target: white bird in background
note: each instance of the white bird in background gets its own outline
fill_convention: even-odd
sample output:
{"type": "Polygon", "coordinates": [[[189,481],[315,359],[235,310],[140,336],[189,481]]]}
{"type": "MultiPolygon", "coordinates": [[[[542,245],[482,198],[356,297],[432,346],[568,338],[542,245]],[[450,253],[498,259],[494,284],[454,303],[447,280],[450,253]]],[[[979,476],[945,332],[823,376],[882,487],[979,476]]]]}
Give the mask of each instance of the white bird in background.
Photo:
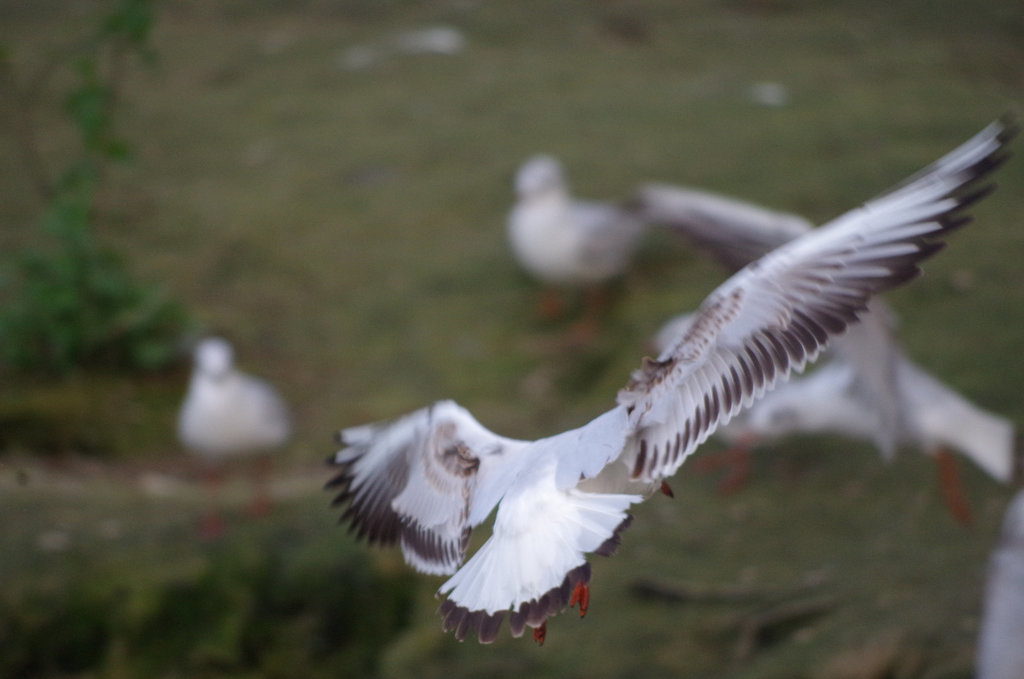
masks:
{"type": "Polygon", "coordinates": [[[472,634],[482,642],[494,641],[506,616],[514,637],[530,625],[538,642],[545,638],[547,618],[576,603],[585,614],[590,597],[588,553],[611,555],[630,520],[627,508],[676,471],[683,461],[716,429],[794,370],[799,370],[862,312],[873,295],[909,280],[918,273],[917,264],[940,249],[942,237],[968,221],[962,210],[987,192],[981,181],[1004,159],[1003,147],[1015,130],[1005,123],[993,123],[971,140],[896,189],[775,250],[731,277],[705,300],[692,327],[655,360],[646,359],[617,398],[617,406],[579,428],[536,441],[507,439],[484,428],[461,406],[445,400],[392,421],[354,427],[338,432],[342,449],[330,460],[341,469],[327,487],[340,490],[334,504],[347,505],[341,519],[369,543],[400,544],[407,563],[425,573],[451,575],[441,586],[443,626],[461,640],[472,634]],[[491,536],[464,563],[471,530],[496,509],[491,536]]]}
{"type": "Polygon", "coordinates": [[[260,456],[260,483],[250,511],[255,514],[264,513],[269,507],[269,497],[265,484],[269,453],[285,444],[291,435],[290,419],[287,407],[275,389],[265,381],[235,369],[233,365],[233,348],[222,338],[206,338],[199,343],[194,352],[194,367],[186,396],[179,415],[178,434],[182,443],[207,464],[207,481],[211,491],[211,506],[204,522],[202,532],[206,537],[215,537],[223,532],[223,525],[213,500],[222,479],[223,466],[228,460],[249,456],[260,456]]]}
{"type": "MultiPolygon", "coordinates": [[[[874,443],[885,460],[891,459],[899,445],[914,446],[936,459],[944,501],[960,523],[971,523],[971,512],[950,449],[963,453],[997,481],[1010,483],[1015,465],[1015,434],[1013,422],[975,406],[910,360],[894,336],[895,314],[880,300],[874,300],[859,321],[833,342],[828,361],[811,373],[783,384],[718,432],[735,446],[725,456],[734,466],[722,489],[736,489],[749,474],[749,450],[757,443],[801,433],[833,433],[874,443]]],[[[663,185],[650,185],[639,190],[635,204],[640,214],[685,236],[725,266],[735,269],[812,229],[811,223],[797,216],[776,212],[714,194],[663,185]]],[[[668,322],[655,338],[655,346],[661,351],[693,321],[687,313],[668,322]]]]}
{"type": "Polygon", "coordinates": [[[1024,491],[1018,491],[1006,510],[1000,542],[990,557],[984,600],[984,607],[977,645],[977,679],[1019,679],[1024,676],[1024,580],[1024,491]]]}
{"type": "Polygon", "coordinates": [[[575,199],[570,193],[561,163],[550,155],[537,155],[526,161],[518,171],[515,182],[517,201],[508,217],[507,230],[512,252],[521,266],[546,287],[541,306],[541,314],[552,319],[562,314],[565,306],[559,292],[569,289],[582,289],[587,295],[587,320],[592,326],[603,302],[604,286],[625,272],[637,246],[644,224],[624,208],[612,204],[575,199]]]}
{"type": "MultiPolygon", "coordinates": [[[[914,446],[937,461],[941,489],[947,506],[957,520],[968,525],[973,517],[949,449],[962,453],[1000,483],[1011,483],[1015,469],[1015,430],[1012,421],[979,408],[911,361],[888,331],[880,301],[874,301],[859,323],[851,325],[845,334],[834,341],[823,364],[810,373],[791,380],[772,391],[717,432],[735,447],[726,454],[735,467],[722,489],[735,490],[749,474],[748,451],[757,444],[800,434],[836,434],[873,443],[886,461],[892,458],[898,446],[914,446]]],[[[669,323],[677,331],[688,324],[684,316],[669,323]]]]}

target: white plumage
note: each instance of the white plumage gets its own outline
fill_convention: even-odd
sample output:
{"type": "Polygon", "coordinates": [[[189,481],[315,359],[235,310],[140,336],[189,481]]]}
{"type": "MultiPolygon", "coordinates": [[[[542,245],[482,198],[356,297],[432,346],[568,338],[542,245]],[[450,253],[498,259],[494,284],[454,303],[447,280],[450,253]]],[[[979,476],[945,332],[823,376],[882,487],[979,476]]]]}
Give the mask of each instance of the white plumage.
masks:
{"type": "Polygon", "coordinates": [[[290,436],[290,423],[288,411],[281,398],[271,385],[262,380],[235,369],[233,365],[233,349],[228,342],[220,338],[206,338],[198,344],[194,353],[194,367],[187,393],[179,416],[178,433],[183,444],[197,455],[213,460],[268,451],[283,445],[290,436]]]}
{"type": "Polygon", "coordinates": [[[233,350],[228,342],[220,338],[206,338],[199,343],[194,352],[194,367],[187,393],[179,415],[178,432],[180,440],[194,454],[206,462],[205,476],[210,492],[210,504],[200,530],[205,538],[217,538],[225,530],[216,505],[216,492],[222,480],[223,466],[229,460],[246,457],[255,458],[258,465],[256,495],[248,510],[255,515],[266,513],[271,504],[267,487],[268,455],[285,444],[291,435],[290,419],[287,407],[272,386],[263,380],[246,374],[233,367],[233,350]]]}
{"type": "Polygon", "coordinates": [[[603,283],[624,273],[634,253],[643,225],[629,212],[613,204],[575,199],[570,193],[561,163],[549,155],[539,155],[531,158],[522,165],[516,176],[517,201],[508,218],[508,238],[514,255],[523,268],[542,283],[563,287],[581,287],[603,283]]]}
{"type": "Polygon", "coordinates": [[[408,562],[422,571],[452,575],[441,587],[443,624],[461,639],[472,634],[484,643],[494,640],[505,617],[514,636],[530,626],[542,642],[548,617],[577,602],[584,613],[589,598],[587,553],[612,554],[629,519],[626,508],[677,468],[712,432],[794,370],[799,370],[860,315],[873,295],[915,277],[918,263],[938,250],[944,235],[968,221],[962,211],[986,190],[978,185],[1003,158],[1003,146],[1014,131],[996,122],[968,142],[894,190],[781,247],[735,274],[707,297],[688,332],[675,338],[656,360],[646,359],[618,395],[616,406],[579,428],[536,441],[513,440],[490,432],[459,405],[446,400],[395,420],[340,431],[341,450],[331,459],[341,470],[328,486],[340,490],[335,503],[347,506],[342,517],[360,537],[384,544],[400,543],[408,562]],[[496,510],[491,538],[465,563],[470,530],[496,510]],[[600,482],[604,476],[625,479],[626,488],[607,493],[600,482]]]}

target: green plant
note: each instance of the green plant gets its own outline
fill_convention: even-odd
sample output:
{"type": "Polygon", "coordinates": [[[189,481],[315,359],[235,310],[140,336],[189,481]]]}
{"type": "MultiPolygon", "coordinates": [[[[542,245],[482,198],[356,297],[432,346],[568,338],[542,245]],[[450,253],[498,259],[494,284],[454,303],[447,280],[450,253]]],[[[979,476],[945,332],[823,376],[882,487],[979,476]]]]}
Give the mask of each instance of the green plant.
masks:
{"type": "Polygon", "coordinates": [[[103,218],[97,204],[105,167],[130,157],[129,144],[118,136],[115,126],[118,100],[127,62],[133,55],[145,61],[154,57],[147,43],[154,18],[154,0],[114,0],[101,15],[92,34],[84,43],[63,51],[21,86],[5,50],[0,50],[0,85],[14,103],[18,123],[11,126],[21,151],[21,161],[44,205],[37,242],[0,262],[0,362],[21,371],[62,374],[76,366],[105,365],[138,369],[158,369],[175,356],[177,340],[188,321],[185,311],[158,288],[136,282],[119,256],[101,243],[94,227],[103,218]],[[73,69],[73,86],[63,99],[64,113],[77,134],[77,149],[64,170],[53,180],[46,171],[32,123],[40,92],[53,74],[63,68],[73,69]]]}
{"type": "MultiPolygon", "coordinates": [[[[389,571],[375,567],[366,550],[336,533],[317,529],[301,533],[272,517],[268,523],[234,535],[224,544],[210,546],[185,541],[168,548],[147,537],[132,544],[109,544],[92,554],[74,551],[62,555],[75,566],[50,564],[6,579],[0,602],[0,677],[128,676],[133,677],[217,677],[240,676],[291,677],[301,668],[303,677],[374,676],[382,650],[408,626],[416,590],[416,578],[402,568],[389,571]]],[[[186,533],[162,532],[180,541],[186,533]]],[[[161,528],[151,526],[139,536],[161,528]]]]}

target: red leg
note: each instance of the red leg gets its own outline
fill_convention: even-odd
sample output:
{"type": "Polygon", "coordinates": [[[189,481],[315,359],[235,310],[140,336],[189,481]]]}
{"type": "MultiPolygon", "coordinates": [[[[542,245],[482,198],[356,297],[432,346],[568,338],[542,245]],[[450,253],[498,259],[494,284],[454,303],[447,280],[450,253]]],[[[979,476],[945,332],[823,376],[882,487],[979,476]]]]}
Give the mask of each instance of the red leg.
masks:
{"type": "Polygon", "coordinates": [[[533,637],[536,642],[541,646],[543,645],[546,637],[546,633],[547,621],[545,620],[540,626],[534,629],[533,633],[533,637]]]}
{"type": "Polygon", "coordinates": [[[538,305],[540,318],[545,321],[552,321],[564,317],[567,312],[567,305],[561,291],[551,288],[545,288],[541,294],[538,305]]]}
{"type": "Polygon", "coordinates": [[[718,487],[719,493],[725,495],[738,491],[748,482],[751,471],[751,450],[757,441],[757,437],[751,434],[743,436],[734,446],[726,450],[713,454],[706,454],[698,458],[694,464],[695,471],[699,473],[708,473],[725,469],[728,473],[718,487]]]}
{"type": "Polygon", "coordinates": [[[956,461],[952,454],[944,448],[936,450],[935,457],[938,467],[940,487],[947,507],[956,520],[963,525],[968,526],[974,522],[971,509],[961,482],[956,461]]]}
{"type": "Polygon", "coordinates": [[[569,342],[575,346],[586,346],[592,344],[601,329],[609,307],[609,292],[604,286],[592,286],[585,291],[584,308],[582,317],[572,325],[569,334],[569,342]]]}
{"type": "Polygon", "coordinates": [[[593,343],[599,332],[600,328],[600,324],[597,319],[590,317],[584,317],[573,323],[569,328],[564,340],[564,343],[568,349],[589,347],[593,343]]]}
{"type": "Polygon", "coordinates": [[[220,491],[223,481],[223,475],[220,469],[210,467],[204,471],[204,485],[206,489],[206,511],[199,528],[200,538],[206,540],[216,540],[223,536],[225,529],[225,525],[220,513],[219,503],[220,491]]]}
{"type": "Polygon", "coordinates": [[[273,500],[270,493],[269,483],[271,460],[268,456],[261,456],[255,463],[255,470],[253,476],[253,480],[255,487],[255,496],[246,511],[249,516],[254,517],[266,516],[270,511],[273,505],[273,500]]]}
{"type": "Polygon", "coordinates": [[[219,513],[211,509],[204,516],[199,527],[200,538],[204,540],[216,540],[220,538],[224,535],[226,528],[223,520],[219,513]]]}
{"type": "Polygon", "coordinates": [[[585,293],[585,314],[597,320],[605,316],[611,304],[611,296],[608,288],[601,285],[596,285],[587,289],[585,293]]]}
{"type": "Polygon", "coordinates": [[[588,608],[590,595],[588,585],[583,582],[578,582],[575,587],[570,599],[569,605],[570,609],[578,603],[580,608],[580,618],[584,617],[588,608]]]}
{"type": "Polygon", "coordinates": [[[729,474],[719,485],[719,492],[724,495],[736,492],[745,486],[749,479],[752,470],[750,446],[736,446],[727,452],[731,465],[731,470],[729,474]]]}

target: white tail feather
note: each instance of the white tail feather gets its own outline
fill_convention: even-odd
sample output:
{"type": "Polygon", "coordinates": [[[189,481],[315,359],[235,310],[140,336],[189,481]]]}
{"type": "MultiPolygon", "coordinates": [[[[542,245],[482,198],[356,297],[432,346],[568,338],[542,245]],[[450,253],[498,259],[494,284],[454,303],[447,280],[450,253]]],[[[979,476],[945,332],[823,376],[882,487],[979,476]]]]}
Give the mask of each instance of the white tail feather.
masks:
{"type": "Polygon", "coordinates": [[[567,573],[585,562],[585,554],[597,550],[612,537],[627,516],[626,510],[630,504],[641,501],[638,495],[586,493],[578,490],[558,491],[551,486],[541,493],[535,488],[515,498],[506,498],[499,508],[493,535],[456,574],[443,584],[439,591],[459,606],[492,614],[509,608],[509,601],[515,611],[523,603],[538,599],[551,590],[560,586],[567,573]]]}

